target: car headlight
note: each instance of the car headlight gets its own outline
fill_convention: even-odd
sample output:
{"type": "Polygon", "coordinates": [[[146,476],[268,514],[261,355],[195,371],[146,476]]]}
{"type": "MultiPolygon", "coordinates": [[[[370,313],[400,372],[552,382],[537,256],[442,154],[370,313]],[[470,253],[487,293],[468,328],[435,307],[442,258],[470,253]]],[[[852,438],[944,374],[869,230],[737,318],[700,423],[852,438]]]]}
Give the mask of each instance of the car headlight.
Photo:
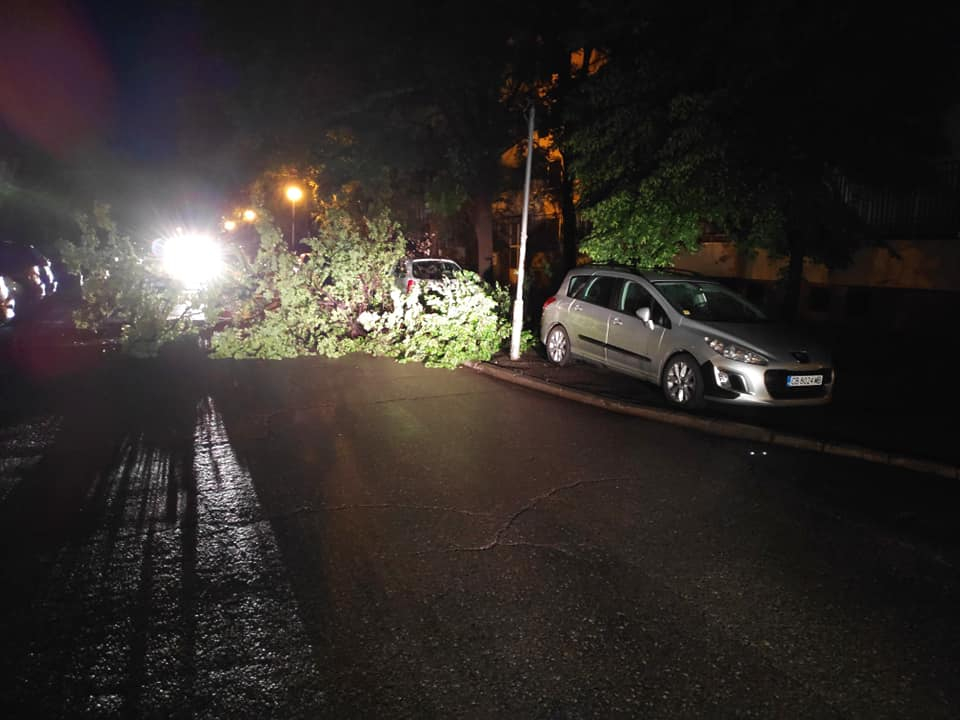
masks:
{"type": "Polygon", "coordinates": [[[707,336],[704,339],[708,346],[718,354],[728,359],[755,365],[766,365],[769,361],[764,357],[756,353],[724,340],[707,336]]]}

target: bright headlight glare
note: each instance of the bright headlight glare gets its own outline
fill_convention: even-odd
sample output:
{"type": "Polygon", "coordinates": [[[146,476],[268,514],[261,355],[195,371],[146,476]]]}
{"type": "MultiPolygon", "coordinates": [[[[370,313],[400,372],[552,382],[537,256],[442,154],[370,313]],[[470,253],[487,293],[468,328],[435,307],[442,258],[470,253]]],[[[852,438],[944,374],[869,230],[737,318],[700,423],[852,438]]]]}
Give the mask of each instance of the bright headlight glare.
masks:
{"type": "Polygon", "coordinates": [[[704,339],[710,348],[725,358],[749,364],[760,365],[766,365],[768,361],[766,358],[759,354],[718,338],[706,337],[704,339]]]}
{"type": "Polygon", "coordinates": [[[162,258],[164,270],[170,275],[178,280],[188,289],[197,289],[205,286],[218,277],[223,272],[223,260],[220,246],[210,237],[200,234],[183,234],[164,240],[162,248],[162,258]]]}

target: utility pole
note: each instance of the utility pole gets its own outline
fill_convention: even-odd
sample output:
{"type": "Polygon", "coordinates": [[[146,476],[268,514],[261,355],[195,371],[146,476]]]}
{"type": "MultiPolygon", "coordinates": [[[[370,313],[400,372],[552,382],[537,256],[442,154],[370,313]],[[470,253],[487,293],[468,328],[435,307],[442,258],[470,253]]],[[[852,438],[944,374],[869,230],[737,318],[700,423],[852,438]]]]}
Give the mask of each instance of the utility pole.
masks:
{"type": "Polygon", "coordinates": [[[533,142],[535,122],[535,106],[532,101],[529,108],[528,127],[528,137],[522,215],[519,253],[518,258],[516,296],[514,304],[510,356],[511,360],[518,360],[520,356],[520,344],[524,314],[523,299],[524,273],[527,238],[533,147],[533,142]]]}

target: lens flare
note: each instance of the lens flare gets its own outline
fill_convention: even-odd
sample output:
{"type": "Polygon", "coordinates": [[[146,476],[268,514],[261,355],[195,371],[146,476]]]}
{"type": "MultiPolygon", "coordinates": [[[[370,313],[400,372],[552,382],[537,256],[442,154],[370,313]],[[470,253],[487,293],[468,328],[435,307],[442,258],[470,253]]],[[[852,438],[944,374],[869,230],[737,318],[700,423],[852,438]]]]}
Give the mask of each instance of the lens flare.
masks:
{"type": "Polygon", "coordinates": [[[162,257],[164,270],[170,275],[181,282],[188,289],[199,289],[214,281],[223,272],[224,266],[221,246],[208,236],[194,233],[184,233],[165,240],[163,244],[162,257]]]}

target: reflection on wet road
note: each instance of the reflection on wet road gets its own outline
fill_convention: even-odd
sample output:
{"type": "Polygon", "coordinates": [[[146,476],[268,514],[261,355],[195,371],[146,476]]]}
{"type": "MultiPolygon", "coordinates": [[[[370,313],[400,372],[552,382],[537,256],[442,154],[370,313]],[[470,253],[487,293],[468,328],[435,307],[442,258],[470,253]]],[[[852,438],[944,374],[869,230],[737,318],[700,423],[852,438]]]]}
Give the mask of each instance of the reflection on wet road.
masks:
{"type": "MultiPolygon", "coordinates": [[[[322,702],[309,645],[269,521],[263,518],[249,473],[237,459],[211,399],[199,404],[192,445],[186,444],[179,453],[158,451],[139,437],[126,437],[114,462],[90,488],[82,508],[90,524],[49,559],[49,574],[16,669],[17,711],[25,716],[122,717],[291,717],[299,714],[295,707],[315,707],[322,702]]],[[[16,482],[15,462],[36,462],[36,436],[51,438],[55,419],[8,428],[3,437],[3,486],[16,482]]]]}
{"type": "Polygon", "coordinates": [[[43,456],[43,452],[55,437],[59,429],[60,419],[56,417],[43,417],[29,422],[20,423],[13,426],[0,428],[0,504],[22,479],[24,473],[34,468],[43,456]]]}

